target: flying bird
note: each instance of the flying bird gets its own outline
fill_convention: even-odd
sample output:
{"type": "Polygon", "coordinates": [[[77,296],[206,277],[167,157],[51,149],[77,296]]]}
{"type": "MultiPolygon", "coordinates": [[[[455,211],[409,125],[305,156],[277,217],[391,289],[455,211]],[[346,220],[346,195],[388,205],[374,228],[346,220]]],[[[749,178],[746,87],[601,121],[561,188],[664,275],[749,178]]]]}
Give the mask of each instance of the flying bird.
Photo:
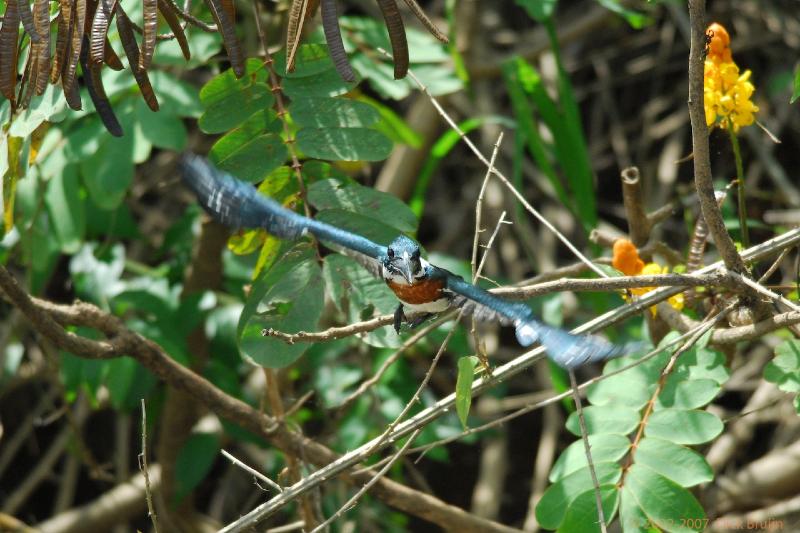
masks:
{"type": "Polygon", "coordinates": [[[399,304],[394,315],[394,326],[398,334],[406,310],[425,315],[439,313],[451,308],[460,308],[480,320],[494,320],[513,327],[520,345],[528,346],[537,341],[543,345],[551,359],[563,368],[574,368],[584,364],[615,358],[633,350],[629,345],[616,345],[595,336],[575,335],[539,322],[527,305],[500,298],[448,271],[431,264],[421,256],[419,243],[401,234],[387,246],[380,245],[362,236],[293,212],[258,192],[253,186],[217,169],[202,157],[189,154],[182,159],[182,178],[194,192],[205,209],[222,224],[234,228],[262,228],[278,238],[292,240],[311,234],[338,250],[355,257],[375,275],[383,279],[398,298],[399,304]]]}

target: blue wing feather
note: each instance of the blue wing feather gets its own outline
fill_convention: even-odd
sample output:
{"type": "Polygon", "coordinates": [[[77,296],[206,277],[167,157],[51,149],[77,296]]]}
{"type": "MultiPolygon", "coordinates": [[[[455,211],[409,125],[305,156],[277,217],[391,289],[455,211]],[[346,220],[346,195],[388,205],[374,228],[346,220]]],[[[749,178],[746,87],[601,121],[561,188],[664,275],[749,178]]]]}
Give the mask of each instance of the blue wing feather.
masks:
{"type": "Polygon", "coordinates": [[[296,239],[307,232],[324,241],[328,241],[376,259],[386,253],[386,247],[360,236],[301,215],[285,208],[276,202],[260,194],[251,184],[243,182],[226,173],[215,168],[206,160],[199,156],[188,154],[181,159],[182,173],[185,182],[196,194],[201,205],[221,223],[232,228],[261,228],[282,239],[296,239]]]}
{"type": "MultiPolygon", "coordinates": [[[[563,330],[546,325],[537,320],[528,306],[521,303],[513,302],[498,297],[446,271],[447,289],[471,302],[458,302],[468,306],[481,306],[498,315],[501,321],[513,324],[519,342],[524,346],[528,346],[538,341],[544,346],[550,358],[560,366],[567,368],[575,368],[587,363],[603,361],[624,355],[640,347],[636,345],[615,345],[598,337],[574,335],[563,330]]],[[[481,313],[473,311],[479,318],[481,313]]]]}

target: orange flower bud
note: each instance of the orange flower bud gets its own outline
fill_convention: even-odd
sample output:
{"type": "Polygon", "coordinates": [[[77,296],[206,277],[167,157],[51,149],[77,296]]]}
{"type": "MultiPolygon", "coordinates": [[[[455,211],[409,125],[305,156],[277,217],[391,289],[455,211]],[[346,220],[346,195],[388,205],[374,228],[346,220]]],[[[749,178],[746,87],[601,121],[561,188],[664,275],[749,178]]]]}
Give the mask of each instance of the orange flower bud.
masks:
{"type": "Polygon", "coordinates": [[[644,267],[644,263],[639,256],[637,249],[629,239],[619,239],[615,241],[613,248],[613,256],[612,263],[613,267],[629,276],[636,275],[640,273],[644,267]]]}
{"type": "Polygon", "coordinates": [[[715,22],[708,26],[707,32],[713,32],[709,45],[708,57],[714,60],[727,62],[732,60],[730,48],[730,37],[726,29],[720,24],[715,22]]]}

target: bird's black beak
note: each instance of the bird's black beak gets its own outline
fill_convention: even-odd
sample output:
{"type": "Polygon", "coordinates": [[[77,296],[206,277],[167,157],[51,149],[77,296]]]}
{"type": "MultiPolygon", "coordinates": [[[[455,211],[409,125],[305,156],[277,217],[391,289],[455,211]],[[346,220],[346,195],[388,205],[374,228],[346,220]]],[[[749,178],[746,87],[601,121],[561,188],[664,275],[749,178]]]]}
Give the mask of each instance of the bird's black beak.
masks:
{"type": "Polygon", "coordinates": [[[406,253],[398,260],[398,266],[400,273],[409,284],[413,284],[414,277],[411,268],[411,263],[410,259],[406,253]]]}

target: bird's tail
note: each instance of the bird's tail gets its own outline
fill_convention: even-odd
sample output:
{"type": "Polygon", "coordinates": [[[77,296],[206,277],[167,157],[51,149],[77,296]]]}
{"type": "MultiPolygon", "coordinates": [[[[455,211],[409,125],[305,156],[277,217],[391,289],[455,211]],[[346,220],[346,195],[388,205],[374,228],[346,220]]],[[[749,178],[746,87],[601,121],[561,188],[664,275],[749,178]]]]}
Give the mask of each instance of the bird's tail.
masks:
{"type": "Polygon", "coordinates": [[[643,348],[643,343],[628,343],[624,345],[617,345],[595,336],[575,335],[558,328],[548,326],[532,319],[527,320],[518,320],[515,324],[515,330],[518,341],[524,346],[528,346],[537,341],[543,345],[550,359],[563,368],[575,368],[588,363],[604,361],[625,355],[643,348]]]}

